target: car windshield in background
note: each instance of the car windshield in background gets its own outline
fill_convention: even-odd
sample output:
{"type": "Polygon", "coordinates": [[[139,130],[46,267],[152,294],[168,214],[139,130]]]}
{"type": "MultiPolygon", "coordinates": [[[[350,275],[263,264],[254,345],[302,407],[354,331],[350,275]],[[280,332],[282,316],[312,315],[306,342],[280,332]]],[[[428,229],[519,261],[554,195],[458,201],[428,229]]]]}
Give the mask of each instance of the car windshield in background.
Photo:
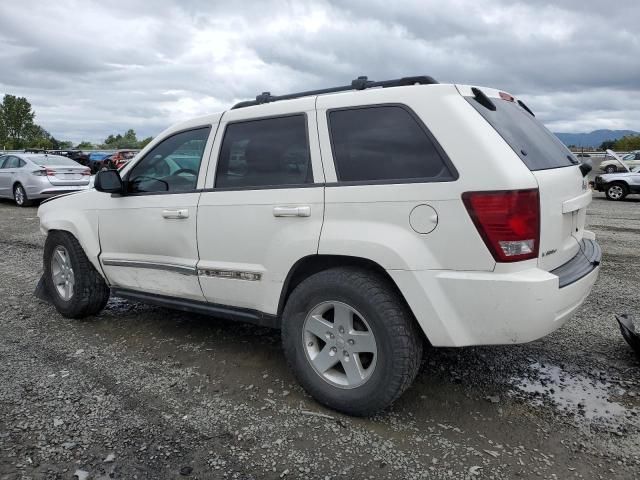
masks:
{"type": "Polygon", "coordinates": [[[60,156],[29,156],[27,158],[36,164],[40,166],[80,166],[77,162],[68,158],[60,156]]]}
{"type": "Polygon", "coordinates": [[[535,171],[565,167],[575,165],[578,161],[561,141],[547,129],[544,125],[514,102],[495,98],[490,99],[496,106],[496,110],[492,111],[482,105],[473,97],[465,97],[468,102],[488,121],[510,146],[530,170],[535,171]]]}

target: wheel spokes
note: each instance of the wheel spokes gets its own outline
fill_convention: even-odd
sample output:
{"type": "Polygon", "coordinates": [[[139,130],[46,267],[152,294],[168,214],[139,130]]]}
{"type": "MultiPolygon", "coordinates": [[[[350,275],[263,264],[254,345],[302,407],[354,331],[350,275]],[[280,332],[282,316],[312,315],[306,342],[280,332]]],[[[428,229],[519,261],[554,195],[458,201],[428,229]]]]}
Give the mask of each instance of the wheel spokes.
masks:
{"type": "Polygon", "coordinates": [[[360,355],[354,354],[340,360],[345,372],[349,384],[356,385],[362,382],[364,378],[364,370],[360,361],[359,356],[360,355]]]}
{"type": "Polygon", "coordinates": [[[326,320],[320,315],[316,314],[311,316],[306,323],[306,330],[317,337],[325,341],[326,341],[328,332],[333,331],[334,325],[330,322],[326,320]]]}
{"type": "Polygon", "coordinates": [[[338,328],[342,327],[344,332],[348,332],[352,331],[353,327],[353,312],[347,305],[343,304],[334,304],[334,325],[338,328]]]}
{"type": "Polygon", "coordinates": [[[326,345],[324,347],[311,361],[315,367],[319,372],[323,373],[325,372],[338,363],[339,359],[338,359],[335,351],[330,346],[326,345]]]}
{"type": "Polygon", "coordinates": [[[63,274],[62,275],[62,270],[58,270],[58,271],[53,273],[53,281],[55,285],[60,285],[64,283],[63,274]]]}
{"type": "Polygon", "coordinates": [[[55,254],[54,253],[56,260],[61,267],[64,267],[66,264],[66,259],[63,252],[59,249],[56,249],[55,254]]]}
{"type": "Polygon", "coordinates": [[[357,353],[375,353],[377,349],[374,337],[371,332],[367,331],[368,332],[352,332],[350,338],[353,342],[351,349],[352,352],[357,353]]]}

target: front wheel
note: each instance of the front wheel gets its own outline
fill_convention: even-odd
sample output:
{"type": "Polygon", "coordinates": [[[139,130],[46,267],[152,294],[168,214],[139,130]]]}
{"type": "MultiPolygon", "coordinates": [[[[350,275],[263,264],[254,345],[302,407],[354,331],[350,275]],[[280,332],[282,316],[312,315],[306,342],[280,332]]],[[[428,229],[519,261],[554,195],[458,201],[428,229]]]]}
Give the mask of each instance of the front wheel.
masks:
{"type": "Polygon", "coordinates": [[[76,238],[72,235],[63,231],[53,231],[48,236],[45,243],[44,256],[44,275],[46,287],[52,302],[60,314],[69,318],[83,318],[97,313],[103,309],[109,299],[110,289],[103,279],[90,262],[76,238]]]}
{"type": "Polygon", "coordinates": [[[615,173],[617,170],[618,169],[614,166],[612,165],[608,165],[605,170],[607,174],[615,173]]]}
{"type": "Polygon", "coordinates": [[[605,193],[606,197],[610,200],[617,201],[623,200],[627,196],[628,192],[628,186],[622,183],[613,183],[607,187],[605,193]]]}
{"type": "Polygon", "coordinates": [[[422,338],[414,318],[404,301],[389,282],[375,272],[354,268],[335,268],[313,275],[297,286],[290,296],[283,312],[282,337],[286,358],[299,382],[316,400],[336,410],[352,415],[367,416],[387,407],[409,387],[419,370],[423,347],[422,338]]]}

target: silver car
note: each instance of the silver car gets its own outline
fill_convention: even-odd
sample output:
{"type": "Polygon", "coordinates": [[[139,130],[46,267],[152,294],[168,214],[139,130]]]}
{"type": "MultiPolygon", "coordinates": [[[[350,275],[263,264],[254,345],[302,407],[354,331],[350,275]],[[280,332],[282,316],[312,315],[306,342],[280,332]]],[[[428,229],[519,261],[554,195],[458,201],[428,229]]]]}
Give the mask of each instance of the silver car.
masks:
{"type": "Polygon", "coordinates": [[[636,166],[629,170],[624,172],[611,174],[599,175],[595,177],[594,188],[599,191],[605,192],[607,199],[616,201],[623,200],[628,194],[640,194],[640,166],[636,166]]]}
{"type": "Polygon", "coordinates": [[[66,157],[54,155],[40,154],[12,154],[0,155],[0,198],[13,198],[18,206],[28,206],[33,200],[46,198],[57,195],[89,188],[90,178],[90,169],[66,157]]]}

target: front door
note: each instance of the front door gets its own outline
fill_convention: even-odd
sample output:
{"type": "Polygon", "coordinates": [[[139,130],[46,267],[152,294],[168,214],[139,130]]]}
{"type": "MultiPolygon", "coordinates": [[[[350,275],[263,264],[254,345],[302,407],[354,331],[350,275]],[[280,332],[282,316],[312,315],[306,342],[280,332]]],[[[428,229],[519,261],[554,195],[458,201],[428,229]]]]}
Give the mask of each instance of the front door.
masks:
{"type": "Polygon", "coordinates": [[[324,179],[319,154],[313,97],[261,107],[259,116],[244,109],[232,110],[224,114],[214,146],[206,187],[201,197],[198,213],[198,244],[200,255],[198,267],[203,293],[209,302],[249,309],[271,314],[277,313],[278,299],[287,274],[296,261],[308,255],[316,254],[323,219],[324,179]]]}
{"type": "Polygon", "coordinates": [[[172,134],[161,141],[123,174],[127,194],[120,196],[105,197],[104,209],[99,210],[99,233],[101,249],[100,260],[107,278],[112,286],[151,293],[199,300],[203,300],[196,269],[198,258],[196,239],[196,227],[197,207],[200,194],[198,188],[204,181],[206,166],[201,167],[203,157],[208,157],[215,130],[211,125],[204,125],[172,134]]]}

